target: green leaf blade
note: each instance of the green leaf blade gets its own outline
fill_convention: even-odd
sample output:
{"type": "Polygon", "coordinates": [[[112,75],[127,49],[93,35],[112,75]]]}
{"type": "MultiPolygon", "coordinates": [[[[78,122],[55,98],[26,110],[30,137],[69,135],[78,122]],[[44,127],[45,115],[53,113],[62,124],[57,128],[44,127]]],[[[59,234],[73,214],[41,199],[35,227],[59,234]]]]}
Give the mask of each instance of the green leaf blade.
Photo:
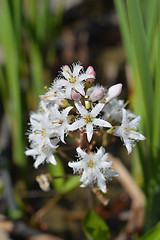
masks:
{"type": "Polygon", "coordinates": [[[86,235],[87,239],[92,240],[109,240],[110,238],[110,234],[109,229],[104,220],[99,216],[92,210],[88,210],[83,221],[83,228],[86,235]]]}

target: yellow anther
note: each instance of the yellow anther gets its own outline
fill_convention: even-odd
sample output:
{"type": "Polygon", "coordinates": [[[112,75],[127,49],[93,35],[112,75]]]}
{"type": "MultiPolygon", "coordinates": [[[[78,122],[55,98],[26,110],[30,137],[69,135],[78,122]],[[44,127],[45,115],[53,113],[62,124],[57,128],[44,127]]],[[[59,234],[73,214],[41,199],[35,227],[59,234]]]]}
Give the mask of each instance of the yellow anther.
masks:
{"type": "Polygon", "coordinates": [[[92,122],[93,117],[92,117],[88,115],[86,115],[85,119],[86,123],[92,122]]]}
{"type": "Polygon", "coordinates": [[[91,160],[90,160],[87,165],[88,165],[88,167],[92,168],[94,166],[95,162],[94,162],[91,160]]]}
{"type": "Polygon", "coordinates": [[[70,78],[68,78],[69,82],[71,83],[75,83],[76,81],[76,76],[72,77],[74,76],[68,71],[70,70],[66,70],[67,73],[69,74],[70,78]]]}

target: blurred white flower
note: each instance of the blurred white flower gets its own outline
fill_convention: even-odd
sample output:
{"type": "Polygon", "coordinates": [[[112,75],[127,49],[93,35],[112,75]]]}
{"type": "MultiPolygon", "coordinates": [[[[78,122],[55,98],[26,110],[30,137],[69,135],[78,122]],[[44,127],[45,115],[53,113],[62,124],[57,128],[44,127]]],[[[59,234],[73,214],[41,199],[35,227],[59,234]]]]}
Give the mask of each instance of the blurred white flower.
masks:
{"type": "Polygon", "coordinates": [[[119,136],[122,140],[127,149],[129,155],[131,153],[132,149],[132,148],[135,144],[136,141],[140,140],[144,140],[146,139],[143,135],[138,132],[137,131],[139,124],[140,119],[141,121],[141,117],[139,116],[134,119],[130,121],[130,114],[128,117],[127,112],[127,110],[123,108],[122,111],[122,122],[121,126],[118,126],[114,127],[113,133],[115,136],[119,136]]]}
{"type": "Polygon", "coordinates": [[[74,173],[78,173],[81,177],[79,182],[82,182],[81,187],[85,187],[87,186],[94,187],[95,184],[97,184],[101,191],[105,193],[107,192],[106,183],[106,181],[113,177],[120,175],[116,172],[112,170],[112,162],[107,162],[108,154],[109,153],[105,153],[105,149],[102,147],[96,151],[98,152],[96,153],[92,153],[88,154],[79,147],[76,149],[79,156],[80,161],[74,162],[70,162],[68,163],[69,167],[73,168],[74,173]]]}

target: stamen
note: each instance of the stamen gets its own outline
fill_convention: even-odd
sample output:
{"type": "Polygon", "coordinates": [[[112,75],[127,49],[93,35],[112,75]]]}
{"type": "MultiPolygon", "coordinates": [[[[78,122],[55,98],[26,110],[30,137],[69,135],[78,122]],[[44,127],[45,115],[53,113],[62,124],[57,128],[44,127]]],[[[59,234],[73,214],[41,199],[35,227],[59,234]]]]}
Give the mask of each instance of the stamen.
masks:
{"type": "Polygon", "coordinates": [[[55,97],[57,95],[49,95],[42,97],[45,99],[51,97],[55,97]]]}
{"type": "Polygon", "coordinates": [[[41,134],[41,137],[42,135],[45,139],[46,135],[46,131],[45,130],[47,129],[43,128],[41,128],[43,129],[38,131],[40,132],[36,131],[34,133],[35,135],[40,134],[41,134]]]}
{"type": "Polygon", "coordinates": [[[66,72],[70,75],[70,79],[69,77],[68,79],[70,83],[75,83],[76,81],[76,76],[72,77],[74,76],[68,71],[70,70],[66,70],[66,72]]]}
{"type": "Polygon", "coordinates": [[[92,168],[94,165],[96,163],[91,160],[89,160],[88,164],[87,162],[88,167],[92,168]]]}
{"type": "Polygon", "coordinates": [[[92,122],[93,117],[92,117],[88,115],[87,114],[85,119],[86,123],[92,122]]]}
{"type": "Polygon", "coordinates": [[[49,91],[48,87],[46,86],[44,86],[44,89],[48,91],[49,91]]]}

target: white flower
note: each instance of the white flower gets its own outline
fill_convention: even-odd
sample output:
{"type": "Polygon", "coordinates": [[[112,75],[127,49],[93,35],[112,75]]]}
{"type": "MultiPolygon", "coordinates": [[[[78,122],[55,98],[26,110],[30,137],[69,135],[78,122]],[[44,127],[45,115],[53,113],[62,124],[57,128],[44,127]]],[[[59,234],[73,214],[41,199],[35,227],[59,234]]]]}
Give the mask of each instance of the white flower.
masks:
{"type": "Polygon", "coordinates": [[[76,149],[79,155],[80,159],[80,161],[74,162],[70,162],[68,163],[69,167],[73,168],[74,173],[79,173],[77,174],[81,175],[80,182],[82,182],[81,187],[90,186],[92,187],[97,183],[98,186],[104,193],[107,192],[106,185],[106,181],[110,179],[111,177],[120,175],[118,173],[112,170],[112,162],[107,162],[108,154],[109,153],[105,153],[105,149],[102,147],[96,151],[98,152],[96,153],[92,153],[88,154],[79,147],[76,149]]]}
{"type": "Polygon", "coordinates": [[[39,97],[44,101],[48,103],[51,103],[49,102],[54,103],[61,104],[61,103],[66,97],[66,95],[64,89],[61,89],[63,88],[59,86],[59,83],[58,85],[56,81],[52,86],[45,94],[46,95],[40,95],[39,97]]]}
{"type": "Polygon", "coordinates": [[[135,141],[141,140],[145,140],[146,139],[143,135],[136,131],[139,125],[139,122],[141,119],[140,115],[131,121],[130,120],[130,116],[127,115],[127,109],[126,111],[123,107],[122,112],[122,122],[121,126],[118,126],[114,127],[114,133],[112,133],[116,136],[119,136],[122,140],[127,149],[128,153],[129,154],[130,154],[134,145],[135,141]]]}
{"type": "Polygon", "coordinates": [[[102,103],[97,104],[91,111],[87,111],[87,109],[79,102],[75,102],[75,105],[81,115],[81,117],[80,119],[75,121],[74,123],[70,125],[70,130],[75,131],[73,130],[79,129],[85,126],[86,126],[86,130],[88,142],[90,142],[92,138],[93,132],[93,126],[106,127],[112,127],[112,125],[110,123],[99,118],[96,118],[97,116],[100,112],[104,106],[104,104],[102,103]]]}
{"type": "Polygon", "coordinates": [[[94,77],[94,76],[88,73],[80,73],[80,71],[84,68],[79,64],[74,64],[73,67],[73,72],[66,64],[62,69],[62,75],[63,75],[65,79],[59,79],[58,78],[57,83],[60,87],[64,86],[66,90],[66,97],[70,99],[71,99],[72,89],[78,92],[82,95],[84,96],[85,95],[84,86],[82,82],[87,79],[92,77],[93,79],[94,77]]]}
{"type": "MultiPolygon", "coordinates": [[[[46,161],[47,163],[49,162],[55,165],[57,164],[55,158],[53,154],[58,146],[53,146],[49,141],[44,142],[44,144],[40,144],[38,141],[38,137],[37,140],[37,141],[32,142],[32,143],[30,147],[32,148],[27,150],[26,149],[25,153],[27,156],[31,156],[36,160],[34,164],[35,169],[36,168],[41,164],[46,161]]],[[[57,144],[59,141],[57,138],[56,140],[57,144]]]]}
{"type": "Polygon", "coordinates": [[[25,153],[27,156],[31,156],[36,160],[34,164],[35,168],[36,168],[42,163],[45,161],[47,162],[51,162],[52,164],[56,165],[56,162],[54,157],[53,154],[58,146],[55,145],[60,141],[56,137],[53,141],[51,138],[53,134],[52,133],[50,128],[49,127],[49,123],[47,118],[48,114],[46,114],[46,108],[43,113],[43,111],[36,113],[31,114],[30,121],[30,130],[29,135],[30,149],[26,150],[25,153]]]}
{"type": "Polygon", "coordinates": [[[105,120],[110,119],[113,121],[120,122],[122,121],[122,108],[124,104],[124,101],[122,100],[117,100],[116,98],[114,99],[113,99],[104,106],[103,110],[104,114],[102,118],[105,120]]]}
{"type": "Polygon", "coordinates": [[[58,136],[59,136],[62,142],[65,143],[64,138],[64,134],[68,134],[67,133],[69,129],[69,125],[70,126],[68,122],[69,120],[68,115],[69,111],[74,107],[68,107],[64,109],[64,110],[60,112],[56,107],[52,107],[51,110],[49,118],[50,118],[50,123],[52,131],[58,136]]]}

